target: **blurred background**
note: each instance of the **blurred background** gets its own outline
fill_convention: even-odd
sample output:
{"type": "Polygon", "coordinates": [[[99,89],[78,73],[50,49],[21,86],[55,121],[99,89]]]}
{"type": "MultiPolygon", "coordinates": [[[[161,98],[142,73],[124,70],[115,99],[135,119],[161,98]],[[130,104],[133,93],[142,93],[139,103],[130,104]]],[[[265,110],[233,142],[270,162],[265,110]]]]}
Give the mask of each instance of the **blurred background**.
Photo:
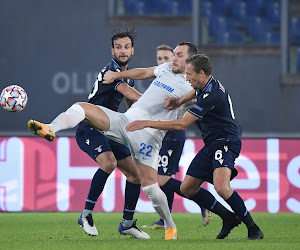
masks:
{"type": "MultiPolygon", "coordinates": [[[[181,41],[195,42],[201,52],[209,56],[213,64],[213,74],[230,93],[236,117],[242,129],[242,151],[235,163],[240,176],[230,183],[242,196],[249,211],[262,212],[291,212],[300,213],[300,131],[299,101],[300,93],[300,1],[290,0],[104,0],[0,0],[0,90],[11,84],[21,85],[26,91],[29,98],[26,108],[21,112],[12,114],[0,108],[0,211],[81,211],[93,176],[98,165],[78,148],[74,137],[75,129],[57,133],[60,137],[52,143],[32,135],[27,128],[27,120],[34,119],[48,123],[75,102],[86,100],[98,73],[112,59],[110,38],[114,30],[129,27],[135,27],[137,34],[135,53],[130,63],[130,68],[156,66],[156,47],[164,43],[174,47],[181,41]]],[[[117,169],[110,176],[104,191],[97,204],[96,211],[121,212],[123,207],[125,177],[117,169]]],[[[203,145],[198,128],[191,126],[187,131],[187,138],[180,162],[180,171],[175,177],[181,181],[191,161],[203,145]]],[[[175,195],[174,212],[199,212],[199,208],[190,201],[175,195]]],[[[154,212],[148,199],[142,191],[137,208],[138,212],[154,212]]],[[[143,93],[151,81],[136,81],[135,87],[143,93]]],[[[208,189],[217,196],[212,185],[205,185],[208,189]]],[[[126,111],[124,103],[119,111],[126,111]]],[[[226,204],[220,197],[219,202],[226,204]]]]}
{"type": "MultiPolygon", "coordinates": [[[[0,89],[12,84],[21,85],[26,91],[29,98],[27,106],[21,113],[9,113],[1,109],[0,136],[31,136],[27,128],[27,120],[34,119],[49,122],[58,114],[77,101],[86,101],[97,74],[111,59],[110,46],[110,37],[113,31],[127,27],[135,27],[137,34],[135,45],[135,53],[130,64],[130,68],[152,66],[156,64],[156,47],[163,43],[175,47],[178,42],[191,41],[198,45],[201,52],[209,56],[212,60],[214,77],[220,80],[231,95],[236,117],[242,128],[242,138],[299,138],[300,117],[298,113],[300,90],[300,2],[295,0],[113,0],[90,0],[86,1],[78,0],[0,0],[0,89]]],[[[136,88],[143,93],[151,81],[136,81],[136,88]]],[[[199,132],[192,126],[187,132],[188,137],[199,137],[199,132]]],[[[73,130],[67,130],[58,135],[71,136],[75,134],[73,130]]],[[[123,104],[121,111],[126,110],[123,104]]]]}

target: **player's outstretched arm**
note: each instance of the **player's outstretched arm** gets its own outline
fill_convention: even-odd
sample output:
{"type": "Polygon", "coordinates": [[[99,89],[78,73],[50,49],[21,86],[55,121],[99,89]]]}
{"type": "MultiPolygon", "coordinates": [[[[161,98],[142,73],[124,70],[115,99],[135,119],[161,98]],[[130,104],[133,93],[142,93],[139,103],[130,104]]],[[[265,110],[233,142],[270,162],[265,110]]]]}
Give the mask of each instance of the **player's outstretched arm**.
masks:
{"type": "Polygon", "coordinates": [[[121,78],[128,79],[142,80],[144,79],[155,78],[154,69],[155,71],[156,65],[155,67],[143,68],[138,68],[124,71],[118,72],[108,71],[104,74],[103,78],[103,82],[104,84],[108,84],[113,82],[117,79],[123,79],[121,78]]]}
{"type": "Polygon", "coordinates": [[[134,88],[130,86],[126,83],[120,83],[117,88],[117,91],[121,93],[126,98],[134,102],[138,100],[141,96],[142,94],[139,92],[134,88]]]}
{"type": "Polygon", "coordinates": [[[186,128],[187,127],[198,119],[198,117],[188,112],[186,112],[186,114],[179,120],[162,121],[144,120],[138,120],[131,123],[126,126],[126,131],[130,131],[130,132],[148,127],[149,127],[162,130],[185,130],[186,128]]]}
{"type": "Polygon", "coordinates": [[[196,95],[196,93],[194,89],[187,94],[183,97],[179,99],[174,98],[170,97],[166,99],[165,106],[166,109],[170,110],[178,108],[180,106],[185,103],[194,99],[195,99],[196,95]]]}

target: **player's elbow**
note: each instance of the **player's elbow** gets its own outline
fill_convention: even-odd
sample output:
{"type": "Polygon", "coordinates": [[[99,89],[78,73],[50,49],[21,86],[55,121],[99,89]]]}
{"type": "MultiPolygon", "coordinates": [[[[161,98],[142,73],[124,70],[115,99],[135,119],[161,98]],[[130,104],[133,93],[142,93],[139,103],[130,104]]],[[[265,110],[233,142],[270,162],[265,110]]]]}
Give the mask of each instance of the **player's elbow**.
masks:
{"type": "Polygon", "coordinates": [[[183,123],[179,123],[178,125],[177,123],[176,130],[185,130],[187,126],[185,126],[187,125],[183,123]]]}

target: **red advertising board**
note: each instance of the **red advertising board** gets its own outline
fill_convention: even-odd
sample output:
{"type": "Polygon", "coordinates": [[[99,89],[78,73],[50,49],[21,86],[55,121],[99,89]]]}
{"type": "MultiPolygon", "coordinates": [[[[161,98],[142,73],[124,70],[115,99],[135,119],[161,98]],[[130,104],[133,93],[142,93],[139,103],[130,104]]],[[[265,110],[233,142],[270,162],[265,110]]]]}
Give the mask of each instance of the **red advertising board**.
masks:
{"type": "MultiPolygon", "coordinates": [[[[91,180],[97,168],[97,164],[78,148],[75,138],[61,137],[50,143],[40,138],[14,137],[1,137],[0,142],[0,211],[79,211],[83,209],[91,180]]],[[[232,188],[236,190],[245,201],[247,207],[250,211],[275,213],[280,212],[289,212],[300,213],[300,140],[286,139],[244,139],[241,153],[235,164],[240,173],[231,183],[232,188]]],[[[123,211],[125,178],[120,171],[116,170],[109,177],[104,190],[97,203],[94,211],[117,212],[123,211]]],[[[187,139],[180,162],[180,171],[174,178],[182,180],[191,161],[197,152],[203,147],[202,139],[187,139]]],[[[191,201],[176,195],[172,212],[188,212],[195,213],[200,212],[199,207],[191,201]]],[[[137,206],[137,212],[154,212],[150,201],[142,191],[137,206]]],[[[212,185],[204,183],[204,187],[214,194],[224,205],[228,206],[216,193],[212,185]]]]}

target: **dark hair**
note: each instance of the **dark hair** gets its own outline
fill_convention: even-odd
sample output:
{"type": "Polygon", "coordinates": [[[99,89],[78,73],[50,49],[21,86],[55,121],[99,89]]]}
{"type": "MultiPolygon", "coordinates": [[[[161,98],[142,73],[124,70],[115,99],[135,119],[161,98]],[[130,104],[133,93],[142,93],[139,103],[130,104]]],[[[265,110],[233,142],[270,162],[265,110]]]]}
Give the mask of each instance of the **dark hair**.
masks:
{"type": "Polygon", "coordinates": [[[193,43],[189,42],[181,42],[177,45],[180,46],[184,46],[184,45],[188,46],[188,51],[189,57],[194,55],[198,53],[198,49],[197,48],[193,43]]]}
{"type": "Polygon", "coordinates": [[[212,74],[212,65],[210,61],[209,57],[203,54],[196,54],[198,55],[194,55],[188,58],[186,61],[187,65],[189,63],[193,66],[194,70],[197,74],[200,73],[201,70],[203,70],[206,76],[208,76],[212,74]]]}
{"type": "Polygon", "coordinates": [[[167,50],[172,52],[173,54],[173,48],[168,45],[164,44],[157,46],[156,50],[158,51],[163,50],[167,50]]]}
{"type": "Polygon", "coordinates": [[[128,29],[123,29],[116,31],[113,32],[111,39],[111,47],[114,48],[114,41],[120,38],[129,37],[131,41],[132,45],[133,48],[134,44],[134,40],[136,39],[136,30],[135,32],[134,28],[126,28],[128,29]]]}

